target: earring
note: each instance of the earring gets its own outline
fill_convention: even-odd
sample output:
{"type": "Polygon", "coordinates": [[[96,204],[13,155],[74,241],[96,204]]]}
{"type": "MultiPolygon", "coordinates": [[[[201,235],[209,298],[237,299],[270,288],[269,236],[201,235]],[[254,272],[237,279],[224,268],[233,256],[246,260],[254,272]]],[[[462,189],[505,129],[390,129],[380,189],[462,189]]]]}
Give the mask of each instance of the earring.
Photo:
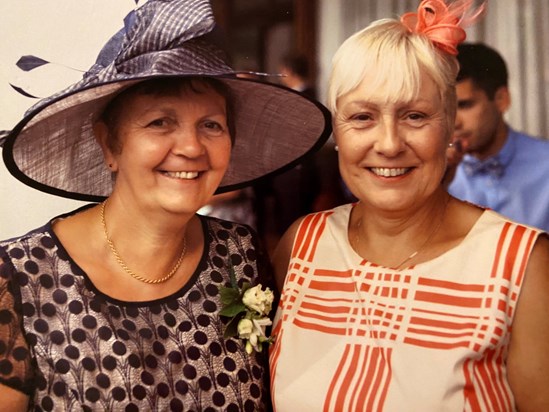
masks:
{"type": "Polygon", "coordinates": [[[449,144],[448,142],[448,147],[451,148],[455,147],[454,146],[454,143],[450,142],[449,144]]]}
{"type": "Polygon", "coordinates": [[[335,144],[334,149],[337,153],[339,150],[339,149],[338,145],[336,145],[335,144]]]}

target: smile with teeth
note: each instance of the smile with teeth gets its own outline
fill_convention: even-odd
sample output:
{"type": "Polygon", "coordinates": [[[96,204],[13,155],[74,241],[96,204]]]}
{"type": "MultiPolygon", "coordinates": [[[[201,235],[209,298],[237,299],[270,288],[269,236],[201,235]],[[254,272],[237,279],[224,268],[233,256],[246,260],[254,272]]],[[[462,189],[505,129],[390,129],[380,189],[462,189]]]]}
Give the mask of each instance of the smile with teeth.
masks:
{"type": "Polygon", "coordinates": [[[411,169],[409,168],[386,168],[374,167],[369,169],[375,174],[379,176],[388,177],[393,177],[402,175],[406,173],[411,169]]]}
{"type": "Polygon", "coordinates": [[[174,178],[180,179],[191,180],[196,178],[199,176],[199,172],[194,171],[192,172],[179,171],[175,172],[169,172],[167,171],[162,173],[166,174],[164,175],[174,178]]]}

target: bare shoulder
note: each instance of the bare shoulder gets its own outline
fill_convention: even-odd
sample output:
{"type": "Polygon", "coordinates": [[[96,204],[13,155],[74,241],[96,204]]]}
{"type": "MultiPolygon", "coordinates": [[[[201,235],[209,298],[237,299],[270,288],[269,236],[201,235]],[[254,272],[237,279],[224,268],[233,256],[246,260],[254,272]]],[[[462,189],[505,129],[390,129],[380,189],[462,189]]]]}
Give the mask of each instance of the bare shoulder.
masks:
{"type": "Polygon", "coordinates": [[[441,253],[460,244],[473,228],[484,212],[484,209],[463,201],[453,198],[452,200],[448,205],[445,222],[445,227],[442,250],[438,252],[441,253]]]}
{"type": "MultiPolygon", "coordinates": [[[[538,269],[536,272],[538,274],[532,277],[538,281],[545,282],[549,285],[549,277],[547,276],[549,273],[549,267],[547,264],[549,261],[549,235],[546,233],[542,233],[538,238],[534,246],[527,271],[530,271],[530,267],[534,267],[538,269]],[[540,272],[544,272],[543,274],[540,272]]],[[[526,282],[529,279],[525,279],[526,282]]]]}
{"type": "Polygon", "coordinates": [[[294,222],[283,235],[273,253],[272,258],[272,262],[274,270],[275,279],[278,290],[282,293],[282,288],[284,283],[291,255],[291,253],[295,238],[299,227],[304,218],[302,217],[294,222]]]}
{"type": "Polygon", "coordinates": [[[91,207],[84,210],[61,219],[54,220],[53,225],[53,230],[64,245],[78,245],[82,243],[82,233],[88,233],[90,228],[93,228],[97,222],[96,210],[97,206],[91,207]]]}
{"type": "Polygon", "coordinates": [[[513,323],[508,361],[508,376],[517,404],[518,409],[522,411],[532,411],[549,410],[549,365],[549,303],[549,237],[544,233],[537,239],[528,263],[520,296],[518,302],[513,323]]]}
{"type": "Polygon", "coordinates": [[[86,264],[93,265],[97,263],[97,254],[101,246],[98,242],[98,238],[102,240],[104,235],[101,230],[98,218],[97,206],[86,209],[62,219],[58,219],[53,222],[53,230],[61,243],[73,260],[75,260],[79,265],[86,264]]]}
{"type": "MultiPolygon", "coordinates": [[[[545,232],[538,237],[535,243],[527,265],[521,293],[519,298],[517,311],[516,315],[519,315],[519,311],[522,307],[531,308],[529,307],[540,309],[544,307],[549,310],[549,237],[545,232]]],[[[549,312],[536,312],[527,315],[528,319],[536,318],[543,319],[549,326],[549,312]]]]}
{"type": "Polygon", "coordinates": [[[454,199],[449,205],[448,213],[451,219],[456,225],[457,231],[463,235],[468,233],[485,211],[485,209],[464,201],[459,200],[454,198],[454,199]]]}

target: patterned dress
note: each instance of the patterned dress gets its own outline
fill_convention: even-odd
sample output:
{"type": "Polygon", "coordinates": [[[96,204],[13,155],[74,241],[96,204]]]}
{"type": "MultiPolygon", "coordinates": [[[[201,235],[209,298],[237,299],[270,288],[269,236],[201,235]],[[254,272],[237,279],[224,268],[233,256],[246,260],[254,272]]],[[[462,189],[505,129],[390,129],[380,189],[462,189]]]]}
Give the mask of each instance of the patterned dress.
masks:
{"type": "Polygon", "coordinates": [[[98,291],[84,272],[71,259],[52,231],[51,223],[20,238],[2,242],[0,250],[0,382],[31,396],[30,410],[59,411],[261,411],[270,409],[265,354],[248,355],[239,339],[223,339],[225,320],[217,315],[221,305],[218,288],[229,285],[228,258],[232,262],[238,281],[258,282],[258,269],[267,271],[265,255],[258,251],[255,236],[248,227],[211,218],[201,217],[205,240],[204,253],[194,274],[183,288],[170,296],[150,302],[129,303],[116,300],[98,291]]]}
{"type": "Polygon", "coordinates": [[[297,232],[287,276],[277,313],[273,332],[277,337],[270,354],[273,405],[277,412],[296,411],[508,411],[514,410],[514,400],[506,375],[506,359],[510,337],[510,331],[526,265],[539,231],[535,229],[516,224],[487,209],[460,244],[437,258],[402,270],[394,270],[365,260],[355,253],[347,239],[347,229],[352,205],[345,205],[330,211],[307,215],[297,232]]]}

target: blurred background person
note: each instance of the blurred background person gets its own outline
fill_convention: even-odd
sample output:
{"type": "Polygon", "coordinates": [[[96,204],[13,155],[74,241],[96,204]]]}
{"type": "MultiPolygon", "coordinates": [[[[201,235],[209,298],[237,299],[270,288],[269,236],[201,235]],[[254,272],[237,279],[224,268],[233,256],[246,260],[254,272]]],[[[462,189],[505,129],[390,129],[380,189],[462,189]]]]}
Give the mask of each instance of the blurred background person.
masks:
{"type": "MultiPolygon", "coordinates": [[[[326,143],[320,151],[315,154],[310,167],[315,171],[310,173],[312,179],[314,176],[318,181],[315,188],[316,192],[310,195],[312,200],[308,202],[306,213],[324,210],[343,204],[354,199],[347,189],[340,176],[337,159],[337,149],[332,139],[326,143]]],[[[286,86],[301,93],[306,96],[314,99],[318,98],[316,88],[312,86],[311,75],[312,71],[305,55],[295,53],[291,53],[283,56],[280,66],[281,82],[286,86]]],[[[284,230],[288,228],[289,224],[284,224],[284,230]]],[[[289,223],[293,223],[294,219],[289,223]]]]}
{"type": "Polygon", "coordinates": [[[279,68],[279,72],[282,76],[280,80],[282,84],[312,99],[317,99],[317,91],[311,84],[309,63],[306,56],[298,54],[287,54],[282,59],[279,68]]]}
{"type": "MultiPolygon", "coordinates": [[[[263,182],[255,188],[258,201],[258,208],[262,210],[258,218],[262,223],[266,241],[271,252],[282,235],[297,218],[311,212],[327,209],[345,203],[342,184],[339,173],[336,154],[333,143],[327,143],[313,156],[292,168],[263,182]]],[[[279,67],[280,82],[287,87],[307,97],[316,99],[317,94],[315,88],[311,86],[310,76],[311,72],[307,58],[303,54],[291,53],[282,57],[279,67]]]]}
{"type": "Polygon", "coordinates": [[[490,208],[519,222],[537,227],[549,231],[549,185],[547,181],[549,174],[549,142],[514,130],[503,118],[511,105],[511,99],[508,83],[508,73],[506,63],[497,51],[483,43],[466,43],[458,47],[458,59],[460,66],[456,87],[458,103],[454,139],[454,145],[465,153],[456,170],[448,189],[451,194],[461,199],[490,208]]]}

